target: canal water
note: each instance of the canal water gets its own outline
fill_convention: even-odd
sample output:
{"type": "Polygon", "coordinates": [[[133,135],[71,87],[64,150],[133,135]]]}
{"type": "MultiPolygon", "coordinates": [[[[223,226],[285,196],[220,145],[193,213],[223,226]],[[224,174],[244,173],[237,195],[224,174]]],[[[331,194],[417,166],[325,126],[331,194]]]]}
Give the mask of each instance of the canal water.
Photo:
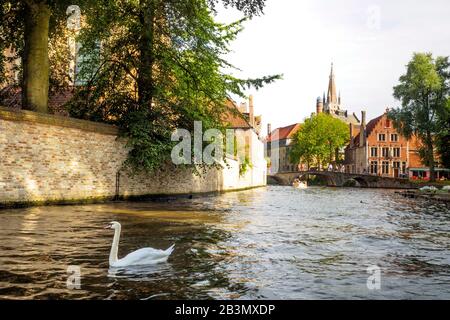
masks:
{"type": "Polygon", "coordinates": [[[446,205],[405,199],[389,190],[314,188],[299,190],[289,187],[272,187],[208,197],[161,202],[42,207],[0,211],[0,299],[365,299],[450,299],[450,210],[446,205]],[[113,235],[111,231],[102,228],[113,219],[122,223],[122,234],[119,250],[119,257],[142,247],[166,248],[175,243],[177,247],[167,263],[148,267],[113,270],[108,268],[108,257],[113,235]],[[78,270],[80,274],[79,290],[76,286],[78,270]],[[379,282],[380,290],[372,290],[379,282]],[[375,273],[366,272],[370,266],[375,273]],[[378,283],[377,267],[380,271],[378,283]]]}

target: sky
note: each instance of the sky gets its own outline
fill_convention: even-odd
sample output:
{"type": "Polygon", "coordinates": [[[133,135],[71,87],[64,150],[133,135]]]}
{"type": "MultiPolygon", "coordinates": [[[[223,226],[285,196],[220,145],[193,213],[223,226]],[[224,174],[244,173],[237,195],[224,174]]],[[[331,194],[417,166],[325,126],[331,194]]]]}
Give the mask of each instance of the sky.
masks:
{"type": "MultiPolygon", "coordinates": [[[[434,55],[450,56],[450,0],[409,1],[403,0],[267,0],[263,16],[256,17],[245,23],[245,29],[232,44],[232,52],[225,58],[241,70],[232,73],[241,77],[257,77],[266,75],[283,74],[283,79],[269,85],[258,91],[250,90],[246,93],[254,95],[255,113],[263,116],[263,133],[266,134],[267,123],[272,123],[272,129],[302,121],[315,111],[317,97],[327,90],[331,64],[334,63],[337,90],[341,92],[343,108],[360,115],[362,110],[366,110],[369,120],[383,113],[387,109],[401,105],[393,97],[393,88],[398,82],[414,52],[430,52],[434,55]]],[[[235,10],[220,8],[217,17],[220,22],[228,23],[241,18],[242,14],[235,10]]]]}

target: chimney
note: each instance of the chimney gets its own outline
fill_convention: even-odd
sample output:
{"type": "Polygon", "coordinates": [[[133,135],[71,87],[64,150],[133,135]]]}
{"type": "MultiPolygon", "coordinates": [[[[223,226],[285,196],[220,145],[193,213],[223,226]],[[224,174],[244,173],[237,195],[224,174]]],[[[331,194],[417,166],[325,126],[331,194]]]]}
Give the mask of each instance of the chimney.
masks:
{"type": "Polygon", "coordinates": [[[247,104],[246,102],[242,102],[239,107],[239,111],[242,113],[246,113],[248,112],[247,109],[247,104]]]}
{"type": "Polygon", "coordinates": [[[250,95],[249,98],[249,122],[251,126],[254,126],[254,108],[253,99],[253,95],[250,95]]]}
{"type": "Polygon", "coordinates": [[[272,130],[271,129],[271,125],[270,122],[267,126],[267,136],[270,137],[272,130]]]}
{"type": "Polygon", "coordinates": [[[349,124],[350,134],[350,144],[349,142],[350,147],[353,147],[353,124],[351,123],[349,124]]]}
{"type": "Polygon", "coordinates": [[[362,111],[361,114],[361,121],[360,138],[360,147],[364,146],[365,142],[366,130],[366,111],[362,111]]]}

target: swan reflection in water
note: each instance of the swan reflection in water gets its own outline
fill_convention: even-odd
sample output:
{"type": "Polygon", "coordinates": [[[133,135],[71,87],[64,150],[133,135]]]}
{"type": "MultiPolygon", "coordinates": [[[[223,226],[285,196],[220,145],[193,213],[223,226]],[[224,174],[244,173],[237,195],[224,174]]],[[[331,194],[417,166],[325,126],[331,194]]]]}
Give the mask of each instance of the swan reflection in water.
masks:
{"type": "MultiPolygon", "coordinates": [[[[173,274],[175,271],[169,263],[161,263],[161,264],[120,267],[110,267],[107,276],[110,280],[110,282],[107,286],[111,292],[107,300],[116,298],[116,294],[120,293],[122,289],[114,289],[118,286],[121,287],[124,283],[128,283],[128,287],[132,283],[139,283],[139,288],[146,287],[146,283],[157,283],[164,280],[167,274],[173,274]]],[[[138,298],[141,300],[164,299],[171,298],[172,294],[168,292],[159,292],[143,298],[138,298]]]]}
{"type": "Polygon", "coordinates": [[[161,263],[159,264],[147,265],[143,265],[123,267],[110,267],[108,271],[108,278],[115,279],[125,279],[133,281],[153,281],[157,280],[160,275],[162,279],[165,274],[171,273],[175,272],[172,267],[169,263],[161,263]]]}

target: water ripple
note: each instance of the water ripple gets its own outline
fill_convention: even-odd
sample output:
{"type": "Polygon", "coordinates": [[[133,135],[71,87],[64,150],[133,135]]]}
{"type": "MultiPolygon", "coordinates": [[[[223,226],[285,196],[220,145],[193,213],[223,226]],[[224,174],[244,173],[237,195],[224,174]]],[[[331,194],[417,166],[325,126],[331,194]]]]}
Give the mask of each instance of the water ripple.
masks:
{"type": "Polygon", "coordinates": [[[82,206],[46,207],[1,211],[0,219],[0,299],[274,299],[450,299],[450,214],[448,206],[401,198],[392,191],[351,189],[315,188],[301,190],[285,187],[270,187],[257,190],[225,194],[221,196],[146,203],[119,203],[82,206]],[[111,220],[121,221],[123,228],[119,256],[144,246],[164,248],[176,242],[176,248],[168,263],[144,268],[112,269],[108,268],[108,258],[112,237],[111,232],[101,228],[111,220]],[[367,266],[378,265],[382,271],[382,289],[378,291],[367,290],[367,266]],[[81,290],[67,289],[68,266],[79,266],[81,271],[81,290]]]}

